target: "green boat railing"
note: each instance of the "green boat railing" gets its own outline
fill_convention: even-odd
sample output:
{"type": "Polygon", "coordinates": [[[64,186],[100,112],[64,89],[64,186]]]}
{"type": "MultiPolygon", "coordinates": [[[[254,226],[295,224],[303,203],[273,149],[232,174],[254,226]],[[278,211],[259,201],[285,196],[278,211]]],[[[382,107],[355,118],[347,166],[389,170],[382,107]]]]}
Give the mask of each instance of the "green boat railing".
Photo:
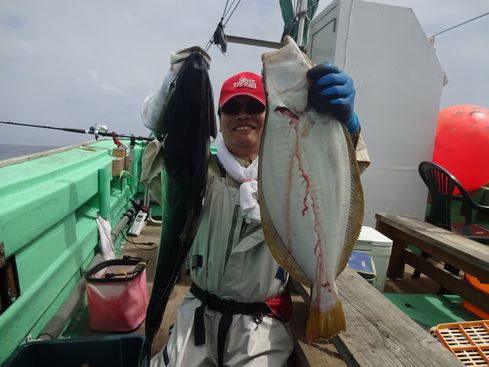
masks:
{"type": "MultiPolygon", "coordinates": [[[[96,142],[14,160],[10,163],[1,162],[0,169],[0,292],[1,296],[0,313],[0,365],[22,343],[31,339],[35,339],[71,293],[97,252],[99,239],[96,218],[98,213],[110,222],[113,229],[132,205],[130,201],[140,190],[139,181],[143,146],[138,142],[132,150],[132,162],[127,172],[113,177],[112,150],[116,147],[112,140],[102,140],[96,142]]],[[[115,241],[116,253],[121,253],[121,237],[115,241]]]]}

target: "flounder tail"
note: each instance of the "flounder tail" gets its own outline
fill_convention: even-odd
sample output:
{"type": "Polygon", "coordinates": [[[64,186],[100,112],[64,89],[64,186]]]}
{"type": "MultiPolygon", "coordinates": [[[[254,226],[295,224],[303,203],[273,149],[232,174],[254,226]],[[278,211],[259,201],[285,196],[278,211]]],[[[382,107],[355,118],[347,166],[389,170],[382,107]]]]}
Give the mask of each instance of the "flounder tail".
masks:
{"type": "Polygon", "coordinates": [[[346,322],[341,301],[337,298],[335,305],[327,311],[321,311],[319,305],[311,302],[310,310],[306,328],[306,337],[309,342],[324,340],[326,340],[338,334],[346,329],[346,322]]]}

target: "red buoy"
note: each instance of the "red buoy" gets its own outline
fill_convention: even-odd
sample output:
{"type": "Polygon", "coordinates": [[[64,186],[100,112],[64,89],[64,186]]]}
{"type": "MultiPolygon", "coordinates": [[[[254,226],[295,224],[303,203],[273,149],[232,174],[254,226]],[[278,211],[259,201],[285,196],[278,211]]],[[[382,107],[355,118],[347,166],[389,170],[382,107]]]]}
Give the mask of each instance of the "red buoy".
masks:
{"type": "Polygon", "coordinates": [[[475,105],[457,105],[442,109],[439,113],[437,128],[435,139],[433,156],[432,160],[446,169],[454,175],[468,191],[475,190],[484,185],[489,183],[489,110],[475,105]]]}

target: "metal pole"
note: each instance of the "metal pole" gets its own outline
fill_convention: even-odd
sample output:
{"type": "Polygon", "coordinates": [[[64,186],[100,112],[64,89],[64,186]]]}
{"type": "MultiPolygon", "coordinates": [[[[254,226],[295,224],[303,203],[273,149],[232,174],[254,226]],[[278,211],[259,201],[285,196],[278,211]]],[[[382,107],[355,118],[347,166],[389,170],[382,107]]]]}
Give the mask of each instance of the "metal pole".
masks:
{"type": "Polygon", "coordinates": [[[303,37],[305,25],[305,21],[307,12],[307,0],[300,0],[300,3],[298,15],[299,20],[298,24],[298,28],[297,39],[296,41],[299,46],[303,46],[303,37]]]}
{"type": "Polygon", "coordinates": [[[134,210],[130,209],[125,213],[120,221],[117,225],[114,230],[111,231],[111,239],[114,243],[115,242],[120,234],[128,223],[133,219],[134,215],[134,210]]]}
{"type": "Polygon", "coordinates": [[[269,48],[280,49],[282,46],[282,44],[278,42],[267,41],[263,40],[247,38],[243,37],[229,35],[225,35],[228,42],[233,43],[244,44],[249,45],[269,48]]]}

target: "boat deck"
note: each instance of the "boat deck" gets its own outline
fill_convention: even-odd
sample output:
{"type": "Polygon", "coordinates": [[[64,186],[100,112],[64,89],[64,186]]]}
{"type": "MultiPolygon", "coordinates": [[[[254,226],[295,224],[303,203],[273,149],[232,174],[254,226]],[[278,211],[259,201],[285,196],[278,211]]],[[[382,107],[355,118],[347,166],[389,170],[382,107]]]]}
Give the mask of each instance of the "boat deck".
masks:
{"type": "MultiPolygon", "coordinates": [[[[368,348],[375,350],[389,366],[398,365],[396,353],[401,349],[406,349],[403,354],[412,349],[414,359],[414,351],[418,350],[421,356],[434,348],[441,354],[440,358],[450,360],[451,355],[445,356],[443,347],[433,344],[433,338],[428,334],[426,326],[424,336],[422,329],[408,318],[400,320],[404,315],[376,290],[366,282],[360,281],[356,273],[352,272],[357,277],[352,279],[352,274],[340,276],[340,295],[343,299],[347,320],[350,330],[326,343],[308,344],[305,340],[305,323],[308,312],[308,305],[300,293],[293,293],[294,316],[291,326],[296,342],[295,350],[288,366],[330,366],[334,367],[353,366],[377,366],[379,361],[369,355],[368,348]],[[359,310],[358,300],[363,297],[355,295],[356,292],[365,292],[364,297],[372,297],[365,310],[359,310]],[[412,335],[417,333],[426,351],[419,351],[416,340],[412,343],[402,337],[403,332],[411,334],[408,338],[417,339],[412,335]],[[376,345],[375,339],[384,339],[387,335],[391,335],[391,343],[398,343],[394,349],[394,355],[390,355],[394,346],[383,343],[376,345]],[[379,327],[385,320],[378,319],[385,312],[385,319],[390,317],[398,321],[379,327]],[[359,345],[358,339],[365,339],[366,346],[359,345]],[[372,330],[362,335],[364,328],[372,330]],[[362,282],[359,288],[353,283],[362,282]]],[[[124,248],[124,255],[139,256],[149,260],[147,270],[148,288],[150,293],[155,269],[157,251],[156,246],[141,245],[148,242],[159,243],[160,225],[148,224],[139,237],[129,237],[124,248]]],[[[177,284],[169,301],[161,328],[155,338],[152,348],[152,356],[163,348],[168,338],[168,331],[176,316],[176,310],[189,288],[191,280],[183,272],[181,278],[177,284]]],[[[405,277],[401,279],[386,279],[385,294],[436,294],[439,285],[422,274],[420,279],[412,279],[410,275],[412,270],[407,266],[405,277]]],[[[135,331],[144,334],[144,323],[135,331]]]]}

